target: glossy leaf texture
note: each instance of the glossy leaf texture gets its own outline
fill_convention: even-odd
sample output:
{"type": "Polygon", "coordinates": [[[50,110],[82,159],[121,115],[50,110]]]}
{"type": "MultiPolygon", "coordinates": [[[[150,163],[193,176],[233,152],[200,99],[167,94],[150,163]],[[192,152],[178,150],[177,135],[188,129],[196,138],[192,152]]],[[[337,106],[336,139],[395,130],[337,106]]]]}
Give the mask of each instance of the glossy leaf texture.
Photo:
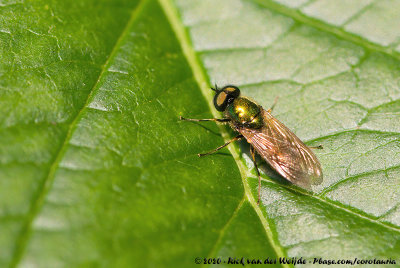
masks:
{"type": "Polygon", "coordinates": [[[353,1],[331,6],[330,1],[256,1],[235,0],[41,1],[7,1],[0,5],[0,221],[0,267],[196,267],[195,258],[265,258],[293,257],[335,259],[395,259],[400,263],[400,221],[399,120],[400,72],[398,50],[399,32],[395,1],[353,1]],[[246,144],[234,145],[210,157],[198,158],[197,153],[212,150],[234,134],[227,128],[205,123],[179,122],[178,117],[207,118],[219,115],[212,108],[209,84],[238,84],[243,93],[268,108],[279,95],[274,115],[310,145],[324,144],[324,150],[316,151],[325,174],[323,183],[308,192],[284,182],[263,166],[262,205],[256,206],[257,182],[246,144]]]}

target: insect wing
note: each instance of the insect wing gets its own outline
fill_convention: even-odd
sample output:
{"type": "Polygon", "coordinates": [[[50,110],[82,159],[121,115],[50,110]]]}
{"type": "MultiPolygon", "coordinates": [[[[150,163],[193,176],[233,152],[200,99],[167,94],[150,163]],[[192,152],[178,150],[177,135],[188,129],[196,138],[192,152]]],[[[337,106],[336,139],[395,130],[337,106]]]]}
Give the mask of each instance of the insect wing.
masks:
{"type": "Polygon", "coordinates": [[[291,182],[304,188],[310,189],[310,184],[320,184],[322,181],[322,172],[320,164],[314,153],[292,132],[285,126],[264,109],[261,112],[264,122],[264,126],[260,129],[237,128],[237,131],[241,133],[256,150],[261,157],[282,176],[291,182]]]}

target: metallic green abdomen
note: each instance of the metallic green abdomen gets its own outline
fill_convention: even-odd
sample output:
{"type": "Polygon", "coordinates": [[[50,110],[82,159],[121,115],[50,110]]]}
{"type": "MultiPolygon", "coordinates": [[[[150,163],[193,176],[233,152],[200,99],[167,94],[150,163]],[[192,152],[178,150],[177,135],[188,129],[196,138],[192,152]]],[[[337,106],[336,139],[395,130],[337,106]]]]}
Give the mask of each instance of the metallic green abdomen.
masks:
{"type": "Polygon", "coordinates": [[[238,97],[230,104],[228,106],[226,110],[226,116],[232,120],[234,124],[238,124],[250,128],[261,128],[263,124],[261,113],[261,107],[255,103],[248,99],[243,97],[238,97]]]}

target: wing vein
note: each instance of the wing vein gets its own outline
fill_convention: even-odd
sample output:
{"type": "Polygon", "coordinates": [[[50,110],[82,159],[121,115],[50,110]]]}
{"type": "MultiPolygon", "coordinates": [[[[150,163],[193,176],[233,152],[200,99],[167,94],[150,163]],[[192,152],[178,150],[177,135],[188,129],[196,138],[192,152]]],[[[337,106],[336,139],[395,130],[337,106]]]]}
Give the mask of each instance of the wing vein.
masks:
{"type": "Polygon", "coordinates": [[[274,169],[285,178],[291,182],[309,190],[312,184],[319,184],[322,180],[322,172],[320,164],[311,149],[304,144],[298,137],[285,126],[264,109],[261,114],[265,125],[260,129],[251,129],[239,126],[235,128],[246,138],[249,143],[253,145],[259,155],[274,169]]]}

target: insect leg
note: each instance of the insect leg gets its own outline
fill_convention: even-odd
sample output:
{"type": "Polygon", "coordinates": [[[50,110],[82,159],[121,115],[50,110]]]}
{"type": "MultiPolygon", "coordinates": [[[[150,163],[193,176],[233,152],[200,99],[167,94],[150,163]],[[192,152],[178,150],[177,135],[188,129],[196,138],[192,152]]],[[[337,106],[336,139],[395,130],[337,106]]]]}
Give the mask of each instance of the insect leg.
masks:
{"type": "Polygon", "coordinates": [[[192,121],[197,122],[204,121],[208,121],[223,122],[228,122],[231,120],[229,119],[214,119],[216,118],[210,119],[193,119],[185,118],[181,116],[180,115],[180,120],[185,121],[192,121]]]}
{"type": "Polygon", "coordinates": [[[316,146],[309,146],[309,148],[314,149],[323,149],[323,145],[320,145],[316,146]]]}
{"type": "Polygon", "coordinates": [[[260,199],[261,182],[261,178],[259,170],[256,162],[255,155],[255,150],[253,146],[251,144],[250,146],[250,150],[252,157],[253,162],[257,173],[258,179],[258,196],[257,205],[259,205],[260,199]]]}
{"type": "Polygon", "coordinates": [[[276,105],[279,98],[279,96],[277,96],[274,101],[273,105],[266,111],[269,113],[271,113],[276,105]]]}
{"type": "Polygon", "coordinates": [[[199,158],[200,157],[204,156],[209,155],[216,152],[217,151],[225,147],[231,143],[238,140],[242,139],[244,137],[241,135],[239,135],[237,136],[226,143],[209,152],[201,154],[198,154],[199,158]]]}

